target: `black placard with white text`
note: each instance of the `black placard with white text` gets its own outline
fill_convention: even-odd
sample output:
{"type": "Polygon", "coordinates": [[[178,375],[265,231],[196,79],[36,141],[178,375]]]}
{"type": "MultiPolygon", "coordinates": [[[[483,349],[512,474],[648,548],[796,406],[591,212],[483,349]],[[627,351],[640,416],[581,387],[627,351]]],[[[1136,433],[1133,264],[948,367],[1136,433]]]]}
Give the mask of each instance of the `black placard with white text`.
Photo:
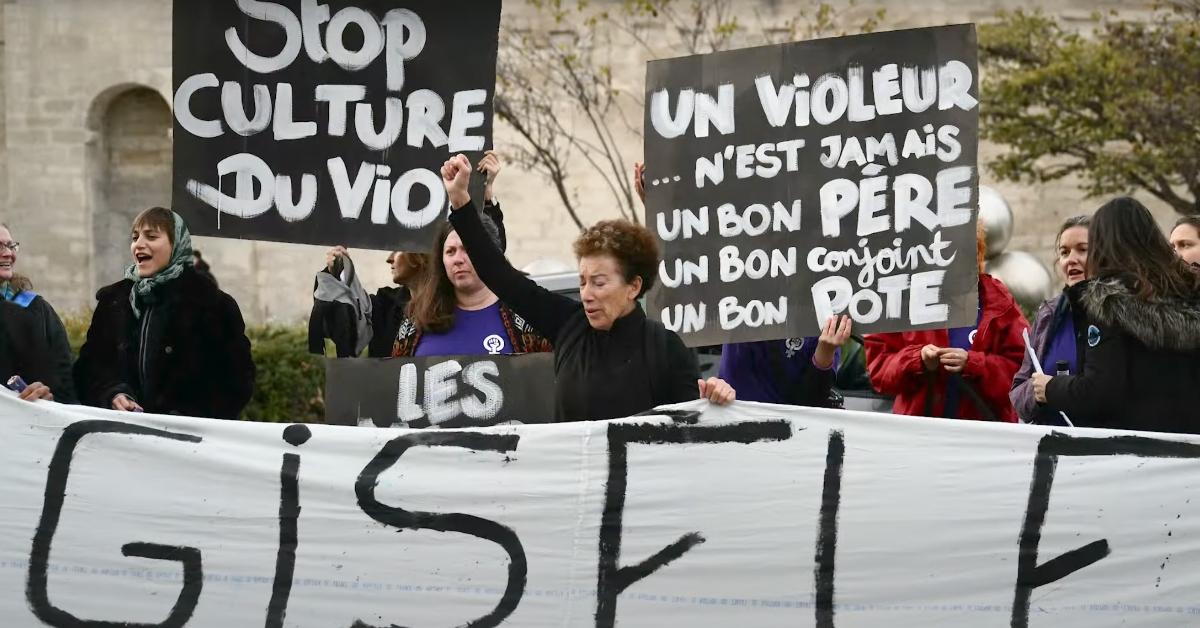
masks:
{"type": "Polygon", "coordinates": [[[332,424],[390,426],[418,428],[438,427],[443,428],[476,427],[507,423],[542,423],[553,421],[554,373],[552,352],[516,355],[448,356],[380,359],[362,358],[331,359],[326,361],[326,422],[332,424]]]}
{"type": "Polygon", "coordinates": [[[447,207],[438,169],[450,153],[466,153],[474,163],[490,143],[501,0],[472,0],[468,9],[435,0],[327,0],[323,2],[231,0],[175,0],[173,17],[174,155],[173,204],[195,235],[425,252],[447,207]]]}
{"type": "Polygon", "coordinates": [[[967,326],[976,322],[977,284],[975,222],[977,201],[978,83],[975,26],[967,24],[800,42],[649,62],[645,93],[646,223],[664,245],[658,285],[649,296],[648,311],[693,346],[814,335],[831,314],[851,313],[858,333],[967,326]]]}

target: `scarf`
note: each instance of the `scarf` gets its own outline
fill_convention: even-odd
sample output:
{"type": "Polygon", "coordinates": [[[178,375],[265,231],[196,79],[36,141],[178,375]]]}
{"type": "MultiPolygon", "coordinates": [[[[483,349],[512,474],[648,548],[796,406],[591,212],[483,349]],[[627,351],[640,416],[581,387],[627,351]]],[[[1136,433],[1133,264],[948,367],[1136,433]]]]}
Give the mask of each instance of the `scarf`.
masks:
{"type": "Polygon", "coordinates": [[[153,276],[142,278],[137,273],[137,264],[131,264],[125,271],[125,278],[134,282],[130,295],[130,302],[135,318],[140,318],[144,307],[154,303],[152,292],[157,288],[180,276],[186,267],[193,265],[194,261],[190,234],[182,218],[177,213],[172,212],[174,220],[174,236],[172,253],[167,265],[153,276]]]}
{"type": "Polygon", "coordinates": [[[9,281],[4,281],[0,286],[0,297],[5,301],[12,302],[18,293],[9,281]]]}

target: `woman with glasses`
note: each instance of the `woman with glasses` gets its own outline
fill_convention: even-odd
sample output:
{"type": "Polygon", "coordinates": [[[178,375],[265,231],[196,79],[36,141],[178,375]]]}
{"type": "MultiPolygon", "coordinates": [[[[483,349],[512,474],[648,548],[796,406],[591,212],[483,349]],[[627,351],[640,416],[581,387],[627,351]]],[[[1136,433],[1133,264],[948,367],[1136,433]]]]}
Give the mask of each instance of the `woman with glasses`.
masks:
{"type": "Polygon", "coordinates": [[[57,313],[44,298],[32,291],[32,285],[29,279],[15,272],[19,243],[15,241],[7,226],[0,225],[0,376],[9,388],[18,392],[21,399],[30,400],[45,399],[68,403],[76,403],[71,374],[72,356],[65,328],[57,313]]]}

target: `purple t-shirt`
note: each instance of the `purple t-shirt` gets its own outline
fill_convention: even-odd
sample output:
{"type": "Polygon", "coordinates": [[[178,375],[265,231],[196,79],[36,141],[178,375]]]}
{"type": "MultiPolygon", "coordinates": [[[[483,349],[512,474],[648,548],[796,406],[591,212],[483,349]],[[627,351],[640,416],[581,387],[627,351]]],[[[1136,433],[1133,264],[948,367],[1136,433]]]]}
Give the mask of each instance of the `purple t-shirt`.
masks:
{"type": "Polygon", "coordinates": [[[1047,374],[1053,374],[1057,372],[1056,364],[1059,360],[1067,362],[1068,372],[1073,375],[1078,375],[1076,339],[1073,317],[1068,313],[1057,329],[1052,330],[1052,335],[1045,355],[1042,359],[1043,367],[1047,374]]]}
{"type": "Polygon", "coordinates": [[[454,324],[448,331],[440,333],[428,332],[423,333],[415,352],[416,356],[468,355],[510,354],[514,352],[502,321],[499,302],[490,306],[480,310],[470,311],[456,307],[454,324]]]}
{"type": "MultiPolygon", "coordinates": [[[[783,340],[723,344],[718,375],[733,387],[739,400],[773,403],[786,403],[788,390],[800,383],[807,369],[817,368],[812,361],[818,342],[818,337],[808,337],[783,340]]],[[[832,369],[836,369],[840,355],[840,349],[835,354],[832,369]]]]}

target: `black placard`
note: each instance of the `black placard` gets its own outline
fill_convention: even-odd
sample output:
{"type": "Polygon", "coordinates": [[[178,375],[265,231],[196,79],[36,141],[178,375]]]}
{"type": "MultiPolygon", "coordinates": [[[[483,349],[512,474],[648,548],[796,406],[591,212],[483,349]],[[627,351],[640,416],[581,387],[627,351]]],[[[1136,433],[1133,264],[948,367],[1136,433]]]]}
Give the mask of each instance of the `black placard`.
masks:
{"type": "Polygon", "coordinates": [[[480,151],[490,148],[500,0],[475,0],[461,7],[436,0],[335,0],[322,2],[227,0],[175,0],[173,40],[174,102],[174,207],[188,221],[192,234],[232,238],[426,251],[447,204],[438,169],[449,154],[463,152],[477,162],[480,151]]]}
{"type": "Polygon", "coordinates": [[[391,426],[419,428],[435,427],[446,428],[485,426],[508,422],[541,423],[553,421],[554,370],[552,352],[517,355],[450,356],[376,359],[364,358],[328,359],[326,366],[326,422],[331,424],[391,426]]]}
{"type": "Polygon", "coordinates": [[[650,295],[648,311],[693,346],[814,335],[831,313],[851,312],[857,333],[964,326],[975,323],[977,304],[975,217],[977,204],[978,82],[975,26],[955,25],[785,44],[649,62],[646,83],[645,142],[647,197],[646,222],[664,245],[658,285],[650,295]]]}

